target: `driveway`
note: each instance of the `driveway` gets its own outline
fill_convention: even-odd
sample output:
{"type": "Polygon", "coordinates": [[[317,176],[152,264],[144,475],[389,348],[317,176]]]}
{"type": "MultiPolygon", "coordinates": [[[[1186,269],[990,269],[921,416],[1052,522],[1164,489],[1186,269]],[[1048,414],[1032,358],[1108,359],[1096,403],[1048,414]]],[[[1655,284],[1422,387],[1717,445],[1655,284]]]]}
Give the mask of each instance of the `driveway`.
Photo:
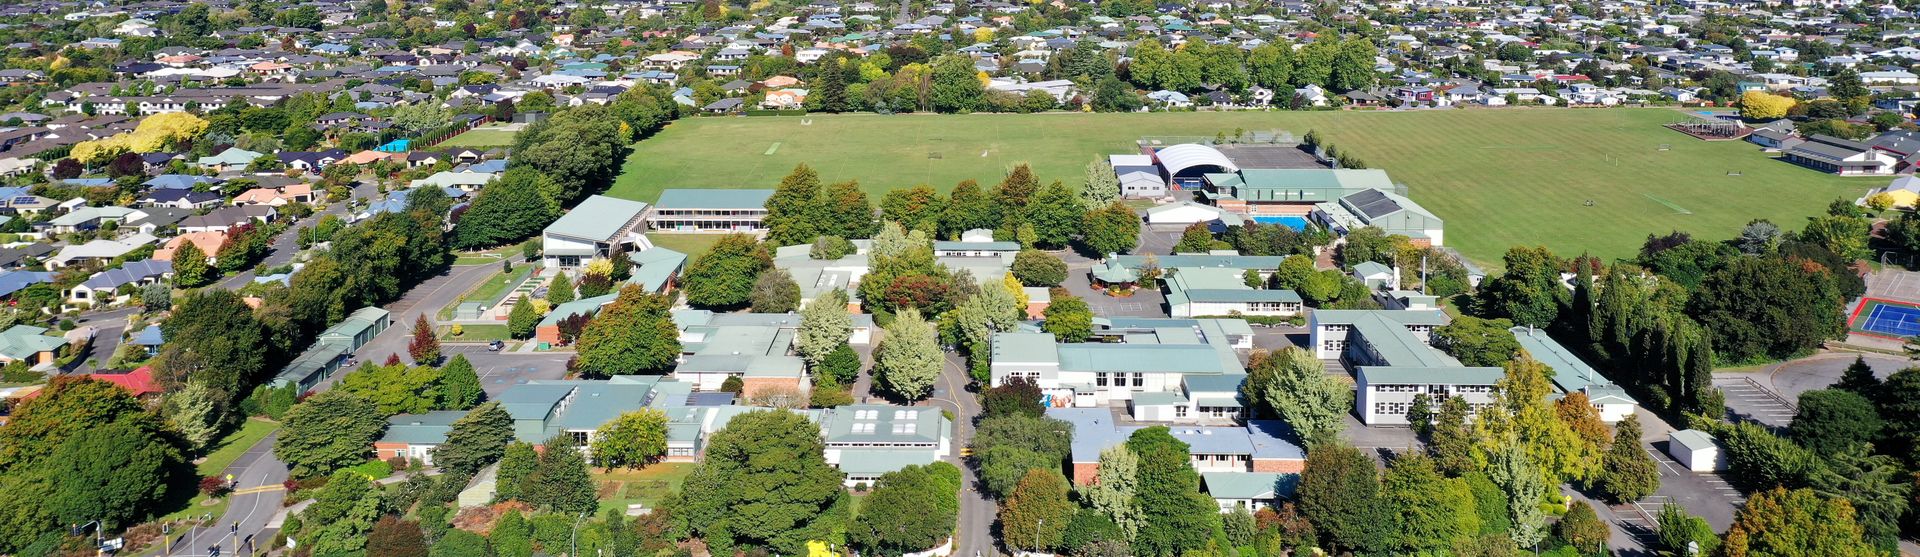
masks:
{"type": "Polygon", "coordinates": [[[992,536],[992,524],[996,520],[997,504],[982,494],[975,471],[961,454],[962,449],[971,445],[976,420],[981,413],[978,397],[965,389],[971,380],[967,373],[964,360],[952,353],[945,353],[941,376],[928,402],[953,413],[954,430],[952,446],[956,449],[946,460],[960,468],[963,475],[963,486],[959,495],[961,507],[958,519],[957,536],[952,555],[965,557],[977,553],[981,555],[996,555],[995,542],[992,536]]]}
{"type": "Polygon", "coordinates": [[[488,351],[484,345],[443,345],[442,352],[449,359],[455,354],[463,354],[474,367],[484,390],[489,396],[496,396],[507,388],[533,380],[544,380],[559,379],[566,376],[565,364],[575,353],[570,351],[521,353],[488,351]]]}

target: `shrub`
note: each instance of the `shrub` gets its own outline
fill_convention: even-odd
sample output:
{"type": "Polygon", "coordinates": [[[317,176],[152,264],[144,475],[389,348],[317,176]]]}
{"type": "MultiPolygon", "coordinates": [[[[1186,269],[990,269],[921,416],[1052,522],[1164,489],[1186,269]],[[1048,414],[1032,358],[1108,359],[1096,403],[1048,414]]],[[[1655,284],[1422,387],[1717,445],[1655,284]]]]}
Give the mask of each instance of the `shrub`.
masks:
{"type": "Polygon", "coordinates": [[[218,475],[210,475],[204,477],[199,481],[198,488],[201,493],[209,497],[219,497],[223,496],[231,491],[231,486],[227,481],[218,475]]]}

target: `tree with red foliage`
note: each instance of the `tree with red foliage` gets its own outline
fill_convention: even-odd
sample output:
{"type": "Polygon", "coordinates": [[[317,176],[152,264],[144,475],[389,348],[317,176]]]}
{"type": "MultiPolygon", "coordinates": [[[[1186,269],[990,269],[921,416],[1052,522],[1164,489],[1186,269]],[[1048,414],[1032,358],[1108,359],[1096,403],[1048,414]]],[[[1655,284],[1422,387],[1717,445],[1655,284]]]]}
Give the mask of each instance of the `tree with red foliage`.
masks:
{"type": "Polygon", "coordinates": [[[925,315],[939,315],[952,308],[949,299],[952,286],[943,279],[919,273],[915,273],[896,278],[886,290],[885,299],[890,309],[895,312],[908,308],[918,309],[925,315]]]}
{"type": "Polygon", "coordinates": [[[71,158],[63,158],[55,163],[52,170],[52,177],[56,179],[69,179],[78,177],[84,172],[84,167],[77,161],[71,158]]]}
{"type": "Polygon", "coordinates": [[[199,481],[198,488],[200,492],[209,497],[219,497],[224,495],[230,491],[231,487],[230,483],[217,475],[210,475],[204,477],[199,481]]]}
{"type": "Polygon", "coordinates": [[[145,164],[138,153],[127,152],[119,155],[112,159],[107,169],[109,176],[117,178],[119,177],[141,175],[145,173],[145,164]]]}
{"type": "Polygon", "coordinates": [[[366,542],[366,557],[427,557],[429,550],[424,534],[417,523],[401,519],[393,515],[385,515],[373,525],[366,542]]]}
{"type": "Polygon", "coordinates": [[[416,363],[431,365],[437,363],[441,356],[440,346],[432,324],[427,321],[424,314],[417,317],[408,346],[409,353],[416,363]]]}
{"type": "Polygon", "coordinates": [[[390,353],[389,357],[383,362],[383,365],[388,366],[400,365],[403,363],[396,353],[390,353]]]}

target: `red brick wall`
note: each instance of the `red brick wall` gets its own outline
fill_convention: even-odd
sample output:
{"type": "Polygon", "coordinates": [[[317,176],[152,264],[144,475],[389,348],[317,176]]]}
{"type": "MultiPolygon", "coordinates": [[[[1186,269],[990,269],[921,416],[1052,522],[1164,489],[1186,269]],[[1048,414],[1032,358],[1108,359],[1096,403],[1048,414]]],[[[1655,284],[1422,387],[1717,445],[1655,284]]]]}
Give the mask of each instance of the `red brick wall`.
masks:
{"type": "Polygon", "coordinates": [[[1029,302],[1025,312],[1030,319],[1042,319],[1044,311],[1050,306],[1050,302],[1029,302]]]}
{"type": "Polygon", "coordinates": [[[560,342],[560,334],[557,324],[541,326],[537,327],[534,338],[536,342],[544,342],[550,345],[558,345],[560,342]]]}
{"type": "Polygon", "coordinates": [[[1098,470],[1098,462],[1075,462],[1071,464],[1071,479],[1075,485],[1084,486],[1094,483],[1098,470]]]}
{"type": "Polygon", "coordinates": [[[384,443],[376,442],[374,446],[377,457],[383,460],[395,456],[396,450],[400,455],[405,455],[408,445],[404,443],[384,443]]]}
{"type": "Polygon", "coordinates": [[[1254,459],[1252,463],[1252,472],[1285,473],[1300,473],[1304,471],[1305,459],[1254,459]]]}
{"type": "Polygon", "coordinates": [[[787,389],[796,393],[800,393],[800,378],[747,378],[743,377],[741,398],[752,398],[757,395],[763,390],[770,389],[787,389]]]}

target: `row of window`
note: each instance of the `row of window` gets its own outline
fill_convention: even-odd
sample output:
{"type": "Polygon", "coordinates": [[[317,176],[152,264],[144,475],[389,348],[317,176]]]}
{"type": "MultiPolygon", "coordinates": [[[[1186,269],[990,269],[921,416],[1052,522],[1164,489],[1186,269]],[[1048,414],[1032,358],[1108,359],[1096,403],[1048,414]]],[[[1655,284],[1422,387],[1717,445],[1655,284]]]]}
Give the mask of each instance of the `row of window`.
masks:
{"type": "Polygon", "coordinates": [[[720,210],[688,209],[665,209],[657,208],[655,213],[656,217],[699,217],[742,216],[760,217],[766,215],[767,211],[762,209],[720,210]]]}
{"type": "Polygon", "coordinates": [[[1123,387],[1144,388],[1144,373],[1100,372],[1096,374],[1095,385],[1099,387],[1123,387]],[[1130,378],[1131,384],[1127,384],[1130,378]]]}

